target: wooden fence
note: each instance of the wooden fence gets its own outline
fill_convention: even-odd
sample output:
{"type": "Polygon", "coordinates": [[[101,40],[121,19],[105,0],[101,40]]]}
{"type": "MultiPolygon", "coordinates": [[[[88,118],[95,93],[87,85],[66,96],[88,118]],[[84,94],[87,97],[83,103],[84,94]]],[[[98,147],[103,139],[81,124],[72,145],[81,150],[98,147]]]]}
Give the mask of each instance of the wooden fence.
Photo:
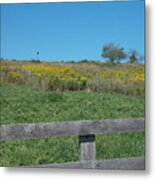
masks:
{"type": "Polygon", "coordinates": [[[109,169],[116,169],[145,170],[145,159],[142,157],[130,158],[116,159],[108,160],[104,160],[96,161],[96,154],[95,135],[98,134],[124,133],[127,132],[140,132],[144,131],[145,122],[144,124],[144,118],[136,118],[134,119],[122,119],[106,120],[102,120],[94,121],[90,120],[62,122],[43,123],[21,124],[17,124],[1,125],[0,129],[1,141],[20,139],[43,138],[57,136],[79,136],[80,160],[79,162],[72,162],[60,164],[52,164],[33,166],[31,167],[43,167],[64,168],[86,168],[109,169]]]}

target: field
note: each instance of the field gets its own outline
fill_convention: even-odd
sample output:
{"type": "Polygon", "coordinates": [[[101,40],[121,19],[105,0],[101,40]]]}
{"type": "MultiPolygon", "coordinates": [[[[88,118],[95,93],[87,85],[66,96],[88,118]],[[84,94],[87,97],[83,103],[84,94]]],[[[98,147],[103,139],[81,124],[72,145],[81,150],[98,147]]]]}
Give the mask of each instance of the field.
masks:
{"type": "Polygon", "coordinates": [[[123,94],[128,95],[139,96],[144,97],[144,64],[127,63],[125,64],[116,64],[96,62],[54,62],[50,63],[44,62],[41,63],[37,62],[27,62],[19,61],[21,62],[13,61],[1,61],[1,81],[6,82],[20,84],[25,84],[42,90],[63,92],[64,91],[76,91],[99,92],[114,92],[123,94]]]}
{"type": "MultiPolygon", "coordinates": [[[[144,117],[144,65],[140,64],[123,64],[114,65],[98,63],[83,63],[44,63],[4,61],[1,64],[1,115],[1,124],[18,123],[29,123],[61,121],[82,120],[94,120],[120,118],[144,117]],[[121,84],[114,83],[116,79],[121,84]],[[130,76],[128,72],[132,72],[130,76]],[[106,88],[103,86],[107,84],[106,88]],[[128,73],[128,75],[123,76],[128,73]]],[[[50,138],[1,142],[0,159],[1,157],[0,166],[11,166],[26,165],[74,161],[78,160],[79,155],[78,148],[78,137],[63,137],[59,138],[50,138]]],[[[118,157],[129,157],[144,156],[144,133],[119,133],[121,134],[101,135],[97,135],[97,159],[109,159],[118,157]]]]}

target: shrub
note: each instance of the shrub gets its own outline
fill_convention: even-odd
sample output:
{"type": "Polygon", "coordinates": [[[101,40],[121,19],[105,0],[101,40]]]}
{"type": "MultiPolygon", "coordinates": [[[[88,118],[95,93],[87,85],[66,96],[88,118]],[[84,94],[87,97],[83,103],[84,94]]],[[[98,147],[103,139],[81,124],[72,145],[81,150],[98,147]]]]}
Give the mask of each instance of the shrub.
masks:
{"type": "Polygon", "coordinates": [[[14,71],[10,71],[8,74],[8,82],[15,83],[22,83],[23,81],[23,77],[21,73],[19,72],[14,71]]]}

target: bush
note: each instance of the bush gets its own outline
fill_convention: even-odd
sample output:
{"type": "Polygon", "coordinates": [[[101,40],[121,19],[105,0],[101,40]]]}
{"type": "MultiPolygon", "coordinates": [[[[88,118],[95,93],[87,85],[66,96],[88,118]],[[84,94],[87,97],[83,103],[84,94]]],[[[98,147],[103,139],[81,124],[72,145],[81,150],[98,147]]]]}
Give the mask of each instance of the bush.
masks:
{"type": "Polygon", "coordinates": [[[23,83],[23,79],[24,81],[22,74],[19,72],[14,71],[10,71],[8,74],[8,82],[15,83],[19,83],[19,84],[23,83]]]}

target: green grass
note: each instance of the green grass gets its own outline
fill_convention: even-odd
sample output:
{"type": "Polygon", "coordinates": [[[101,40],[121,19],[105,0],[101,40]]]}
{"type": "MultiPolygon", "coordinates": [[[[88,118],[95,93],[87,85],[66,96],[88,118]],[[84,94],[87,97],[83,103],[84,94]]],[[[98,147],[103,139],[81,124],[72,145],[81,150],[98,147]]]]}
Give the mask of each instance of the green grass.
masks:
{"type": "Polygon", "coordinates": [[[60,121],[83,120],[85,119],[90,120],[108,119],[117,118],[142,117],[144,117],[144,98],[139,98],[117,94],[99,93],[92,92],[88,93],[84,92],[62,92],[64,93],[57,92],[53,92],[41,91],[33,89],[29,87],[23,86],[19,86],[11,84],[1,84],[1,124],[14,123],[48,122],[53,121],[60,121]]]}
{"type": "MultiPolygon", "coordinates": [[[[57,138],[53,137],[55,138],[50,138],[26,140],[20,140],[1,142],[0,158],[1,158],[0,162],[0,166],[19,166],[44,164],[55,163],[60,163],[72,161],[78,161],[79,157],[78,138],[76,137],[61,137],[57,138]]],[[[96,159],[109,159],[114,158],[135,157],[144,156],[144,133],[125,133],[123,134],[99,135],[98,135],[96,139],[97,155],[96,159]]]]}
{"type": "MultiPolygon", "coordinates": [[[[76,92],[67,92],[61,93],[40,91],[24,86],[19,86],[11,84],[1,84],[1,124],[18,123],[46,122],[59,121],[81,120],[86,119],[93,120],[117,118],[142,117],[144,116],[144,102],[143,98],[139,98],[117,94],[76,92]]],[[[18,140],[1,142],[0,157],[0,166],[16,166],[38,164],[58,163],[79,160],[78,141],[78,137],[56,137],[52,138],[48,138],[25,140],[18,140]]],[[[97,159],[107,159],[125,157],[129,157],[144,156],[144,133],[118,133],[120,134],[102,135],[97,135],[96,141],[97,151],[97,159]]]]}
{"type": "Polygon", "coordinates": [[[52,163],[56,162],[59,163],[69,161],[76,161],[78,158],[78,147],[77,138],[73,137],[63,137],[59,138],[34,139],[28,140],[20,140],[1,142],[0,158],[1,157],[0,165],[3,166],[16,166],[41,164],[52,163]]]}

